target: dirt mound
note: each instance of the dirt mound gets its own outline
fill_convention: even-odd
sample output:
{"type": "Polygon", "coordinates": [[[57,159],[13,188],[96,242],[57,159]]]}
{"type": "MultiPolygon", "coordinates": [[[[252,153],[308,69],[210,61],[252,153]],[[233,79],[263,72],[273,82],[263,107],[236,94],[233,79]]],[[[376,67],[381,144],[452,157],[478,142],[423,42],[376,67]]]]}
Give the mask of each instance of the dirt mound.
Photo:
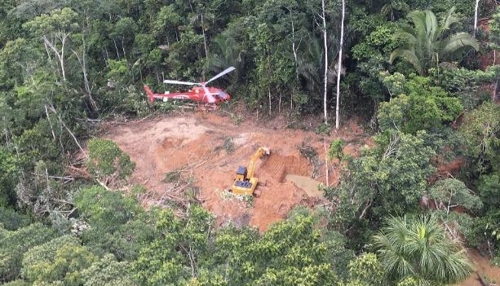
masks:
{"type": "MultiPolygon", "coordinates": [[[[272,223],[284,218],[291,209],[298,205],[312,206],[325,200],[314,189],[314,183],[286,179],[287,175],[301,176],[313,179],[321,183],[325,183],[325,153],[329,143],[336,138],[342,138],[349,142],[349,149],[354,145],[364,145],[366,140],[360,127],[354,121],[346,123],[348,127],[331,136],[320,135],[310,131],[285,129],[286,123],[274,121],[263,124],[254,122],[256,118],[240,116],[224,116],[214,113],[190,113],[176,116],[163,116],[140,121],[108,126],[103,137],[114,141],[136,164],[136,169],[131,179],[132,183],[144,185],[148,191],[147,199],[142,203],[146,206],[163,204],[166,197],[173,197],[174,186],[164,180],[170,172],[176,172],[189,179],[198,189],[196,196],[208,210],[215,214],[220,225],[233,224],[237,226],[251,225],[263,231],[272,223]],[[246,201],[227,192],[234,180],[236,170],[238,166],[248,166],[250,158],[261,145],[271,148],[271,154],[257,162],[255,175],[259,178],[260,197],[246,201]],[[304,147],[311,151],[305,155],[304,147]]],[[[335,164],[329,164],[329,184],[335,184],[339,181],[335,164]]]]}

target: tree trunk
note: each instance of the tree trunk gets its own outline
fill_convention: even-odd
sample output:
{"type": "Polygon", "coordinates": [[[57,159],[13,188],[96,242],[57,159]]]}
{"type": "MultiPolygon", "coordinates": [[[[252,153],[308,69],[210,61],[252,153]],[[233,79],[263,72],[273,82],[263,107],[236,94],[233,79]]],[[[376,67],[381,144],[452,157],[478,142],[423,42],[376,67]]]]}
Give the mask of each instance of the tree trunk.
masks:
{"type": "Polygon", "coordinates": [[[204,18],[202,13],[201,16],[201,23],[202,33],[204,41],[204,45],[205,55],[206,60],[208,61],[209,53],[208,49],[207,40],[205,32],[204,23],[204,18]]]}
{"type": "MultiPolygon", "coordinates": [[[[292,50],[294,58],[295,64],[295,71],[297,81],[298,81],[299,75],[297,69],[299,64],[298,63],[298,57],[297,52],[298,48],[295,42],[295,30],[294,26],[293,17],[291,22],[292,34],[292,50]]],[[[290,110],[293,110],[293,95],[294,91],[293,89],[290,95],[290,110]]],[[[287,8],[290,13],[291,15],[292,13],[292,11],[291,10],[287,8]]],[[[300,44],[301,40],[300,42],[299,40],[299,46],[300,44]]]]}
{"type": "Polygon", "coordinates": [[[329,174],[328,157],[328,152],[327,145],[325,141],[326,140],[324,136],[323,138],[323,142],[325,153],[325,179],[326,187],[330,186],[329,185],[329,174]]]}
{"type": "Polygon", "coordinates": [[[123,54],[123,56],[126,60],[126,55],[124,43],[124,39],[125,38],[121,37],[121,43],[123,54]]]}
{"type": "Polygon", "coordinates": [[[60,60],[61,69],[62,73],[63,81],[66,81],[65,71],[64,62],[64,57],[65,45],[67,37],[68,36],[64,35],[61,41],[61,52],[59,60],[60,60]]]}
{"type": "MultiPolygon", "coordinates": [[[[297,50],[295,40],[295,32],[293,18],[292,19],[291,23],[292,33],[292,50],[294,58],[295,63],[296,67],[298,65],[298,61],[297,50]]],[[[290,14],[292,14],[292,12],[291,10],[287,8],[290,14]]]]}
{"type": "Polygon", "coordinates": [[[475,6],[474,23],[474,37],[476,37],[477,30],[478,16],[478,12],[479,0],[476,0],[475,2],[475,6]]]}
{"type": "Polygon", "coordinates": [[[324,48],[324,97],[323,101],[324,105],[324,121],[326,125],[328,123],[327,104],[327,94],[328,88],[327,90],[328,82],[328,55],[327,34],[326,24],[325,9],[325,0],[322,0],[322,16],[323,26],[324,48]]]}
{"type": "Polygon", "coordinates": [[[343,48],[344,32],[345,10],[345,0],[342,0],[342,14],[341,25],[340,44],[337,74],[337,86],[336,107],[336,127],[337,131],[339,129],[340,121],[339,108],[340,110],[340,80],[342,68],[342,58],[343,48]]]}
{"type": "Polygon", "coordinates": [[[82,57],[82,61],[81,66],[82,64],[82,69],[84,80],[84,85],[85,89],[92,101],[93,101],[91,93],[91,90],[89,82],[87,69],[86,64],[86,50],[85,39],[83,35],[82,36],[82,40],[83,44],[82,49],[83,47],[82,57]]]}
{"type": "Polygon", "coordinates": [[[62,74],[63,81],[66,81],[64,65],[64,52],[67,35],[63,34],[60,39],[61,43],[61,50],[59,51],[56,46],[56,43],[51,41],[44,35],[43,37],[44,43],[46,47],[48,46],[54,53],[58,59],[61,71],[61,76],[62,74]]]}
{"type": "Polygon", "coordinates": [[[120,59],[120,57],[118,47],[115,39],[113,39],[113,41],[115,48],[116,54],[119,61],[120,59]]]}
{"type": "Polygon", "coordinates": [[[86,44],[85,39],[83,33],[82,34],[82,56],[80,57],[77,51],[72,50],[81,66],[83,75],[83,80],[85,92],[86,92],[89,98],[90,103],[93,109],[94,110],[98,110],[97,105],[95,101],[92,96],[91,89],[88,77],[88,73],[86,64],[86,44]]]}
{"type": "Polygon", "coordinates": [[[278,110],[278,114],[281,114],[282,96],[282,93],[279,94],[278,110]]]}
{"type": "Polygon", "coordinates": [[[272,102],[271,91],[269,87],[268,88],[268,92],[269,108],[269,114],[271,117],[272,113],[272,102]]]}

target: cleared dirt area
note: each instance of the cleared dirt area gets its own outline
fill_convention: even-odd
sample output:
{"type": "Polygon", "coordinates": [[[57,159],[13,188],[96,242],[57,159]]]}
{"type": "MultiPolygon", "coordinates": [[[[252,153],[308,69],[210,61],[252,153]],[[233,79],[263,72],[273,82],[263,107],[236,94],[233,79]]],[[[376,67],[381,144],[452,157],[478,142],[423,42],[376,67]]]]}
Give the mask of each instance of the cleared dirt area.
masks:
{"type": "MultiPolygon", "coordinates": [[[[345,152],[352,153],[366,143],[366,134],[355,121],[346,122],[345,127],[337,132],[332,131],[330,135],[314,133],[313,123],[301,122],[301,127],[310,126],[311,131],[287,128],[291,124],[282,119],[276,119],[270,122],[258,121],[253,117],[216,112],[194,112],[153,118],[107,126],[103,137],[114,141],[136,164],[136,169],[132,177],[132,183],[144,185],[149,191],[143,202],[143,206],[161,205],[171,200],[182,198],[186,190],[178,183],[166,182],[165,177],[175,172],[196,187],[195,197],[216,216],[219,225],[233,224],[237,226],[251,225],[263,232],[272,223],[285,218],[288,212],[297,205],[314,206],[325,202],[317,188],[318,183],[326,184],[325,167],[325,153],[331,141],[336,138],[343,138],[346,142],[345,152]],[[271,154],[256,162],[256,175],[260,182],[258,189],[261,193],[260,197],[246,201],[227,192],[234,180],[237,166],[248,166],[252,156],[260,146],[270,147],[271,154]]],[[[337,184],[339,174],[335,162],[328,162],[329,173],[328,184],[337,184]]]]}

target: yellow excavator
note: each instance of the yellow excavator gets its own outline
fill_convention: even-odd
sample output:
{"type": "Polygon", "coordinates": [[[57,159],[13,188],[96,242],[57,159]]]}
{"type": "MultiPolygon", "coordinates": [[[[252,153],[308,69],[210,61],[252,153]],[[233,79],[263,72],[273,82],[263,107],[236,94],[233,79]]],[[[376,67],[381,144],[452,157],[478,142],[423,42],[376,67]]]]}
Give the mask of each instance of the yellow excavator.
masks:
{"type": "Polygon", "coordinates": [[[254,174],[256,161],[265,155],[270,155],[270,149],[267,147],[260,147],[255,153],[252,157],[249,164],[248,169],[243,166],[239,166],[236,173],[236,177],[233,185],[230,191],[235,194],[240,195],[251,195],[258,196],[259,194],[255,191],[258,183],[258,178],[254,177],[254,174]]]}

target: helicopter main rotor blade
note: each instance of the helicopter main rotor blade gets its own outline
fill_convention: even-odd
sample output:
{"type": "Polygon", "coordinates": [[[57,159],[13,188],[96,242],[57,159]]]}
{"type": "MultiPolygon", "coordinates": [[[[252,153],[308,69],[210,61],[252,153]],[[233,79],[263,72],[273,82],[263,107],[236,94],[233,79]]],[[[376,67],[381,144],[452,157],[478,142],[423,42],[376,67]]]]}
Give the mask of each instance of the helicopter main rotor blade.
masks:
{"type": "Polygon", "coordinates": [[[184,81],[172,80],[164,80],[163,82],[167,84],[171,84],[188,85],[196,85],[200,83],[197,83],[184,81]]]}
{"type": "Polygon", "coordinates": [[[236,67],[230,67],[226,69],[220,73],[204,83],[205,85],[214,80],[236,69],[234,68],[236,67]]]}

